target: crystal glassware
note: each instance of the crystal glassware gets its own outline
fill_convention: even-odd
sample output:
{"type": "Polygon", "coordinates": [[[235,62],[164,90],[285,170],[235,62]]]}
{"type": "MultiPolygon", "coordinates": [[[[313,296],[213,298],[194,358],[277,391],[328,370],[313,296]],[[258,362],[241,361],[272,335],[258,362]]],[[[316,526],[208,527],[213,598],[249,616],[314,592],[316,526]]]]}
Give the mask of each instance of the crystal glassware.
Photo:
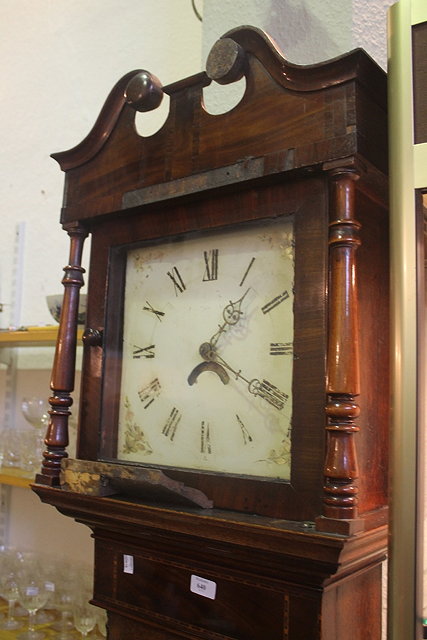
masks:
{"type": "Polygon", "coordinates": [[[89,632],[93,630],[97,622],[97,608],[89,603],[88,601],[82,598],[73,603],[73,612],[74,626],[81,633],[82,638],[86,638],[89,632]]]}
{"type": "Polygon", "coordinates": [[[19,559],[17,553],[12,549],[3,546],[0,550],[0,595],[8,602],[8,610],[7,617],[0,622],[0,630],[15,630],[22,626],[20,622],[16,620],[14,616],[15,612],[15,606],[19,595],[17,581],[17,572],[19,565],[19,559]]]}
{"type": "Polygon", "coordinates": [[[42,571],[37,570],[35,564],[34,567],[24,568],[18,575],[17,581],[20,603],[28,613],[29,618],[28,623],[28,630],[18,635],[18,640],[41,640],[46,637],[44,633],[35,629],[35,620],[37,612],[46,604],[51,594],[51,590],[47,581],[46,581],[42,571]]]}
{"type": "Polygon", "coordinates": [[[49,420],[49,406],[48,402],[45,398],[37,397],[23,397],[21,404],[22,413],[29,424],[40,430],[46,428],[49,420]]]}

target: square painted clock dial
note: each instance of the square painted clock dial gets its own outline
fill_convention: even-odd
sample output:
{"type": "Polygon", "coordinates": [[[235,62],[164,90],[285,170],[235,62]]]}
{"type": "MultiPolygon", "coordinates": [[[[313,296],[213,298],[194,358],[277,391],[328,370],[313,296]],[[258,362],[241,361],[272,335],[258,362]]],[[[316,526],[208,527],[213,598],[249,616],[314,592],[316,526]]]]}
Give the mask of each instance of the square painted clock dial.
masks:
{"type": "Polygon", "coordinates": [[[289,480],[290,476],[290,456],[292,405],[293,317],[293,216],[287,216],[273,222],[241,226],[228,231],[194,235],[126,250],[125,293],[117,459],[167,467],[173,461],[174,467],[289,480]]]}

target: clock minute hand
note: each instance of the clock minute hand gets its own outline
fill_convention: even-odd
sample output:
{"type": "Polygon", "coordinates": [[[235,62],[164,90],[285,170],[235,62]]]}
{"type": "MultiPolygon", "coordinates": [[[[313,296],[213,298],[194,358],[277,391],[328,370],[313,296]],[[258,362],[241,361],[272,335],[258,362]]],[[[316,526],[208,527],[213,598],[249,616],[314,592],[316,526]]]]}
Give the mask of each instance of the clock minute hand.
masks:
{"type": "Polygon", "coordinates": [[[224,321],[219,327],[217,332],[212,336],[209,342],[212,348],[215,347],[221,335],[226,331],[228,327],[236,325],[239,321],[243,313],[241,310],[241,306],[243,301],[249,290],[249,287],[244,294],[238,300],[234,302],[230,300],[228,304],[224,308],[222,313],[224,321]]]}
{"type": "Polygon", "coordinates": [[[235,375],[236,379],[240,379],[247,384],[248,391],[252,394],[260,397],[279,410],[283,408],[289,397],[287,394],[279,390],[275,385],[264,379],[261,382],[258,378],[249,379],[242,375],[241,370],[237,370],[230,366],[212,347],[209,343],[203,343],[200,348],[199,352],[204,359],[211,362],[216,362],[235,375]]]}

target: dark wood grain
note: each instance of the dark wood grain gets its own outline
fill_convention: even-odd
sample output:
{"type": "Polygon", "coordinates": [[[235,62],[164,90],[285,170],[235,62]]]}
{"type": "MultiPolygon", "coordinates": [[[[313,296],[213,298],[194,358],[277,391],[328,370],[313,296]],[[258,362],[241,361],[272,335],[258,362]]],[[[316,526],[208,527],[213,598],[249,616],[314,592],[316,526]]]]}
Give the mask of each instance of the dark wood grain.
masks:
{"type": "Polygon", "coordinates": [[[207,515],[193,509],[168,509],[112,499],[87,496],[55,488],[39,486],[36,490],[43,501],[54,505],[63,513],[89,525],[94,532],[95,548],[94,602],[110,611],[109,639],[119,640],[132,629],[135,637],[164,640],[175,637],[216,639],[266,638],[285,640],[312,637],[324,640],[365,640],[367,627],[372,638],[381,638],[381,563],[384,558],[386,527],[382,526],[352,537],[320,533],[301,524],[213,510],[207,515]],[[192,573],[217,582],[217,598],[213,601],[197,597],[188,590],[192,573]],[[133,557],[135,571],[131,574],[123,572],[123,553],[133,557]]]}
{"type": "Polygon", "coordinates": [[[54,486],[59,485],[59,477],[62,459],[68,456],[66,449],[69,443],[68,426],[68,419],[71,413],[69,410],[73,402],[72,393],[74,389],[77,339],[79,296],[80,288],[84,283],[83,278],[84,270],[81,265],[82,259],[83,245],[88,231],[80,225],[71,223],[65,227],[70,237],[69,263],[64,269],[65,273],[62,283],[64,290],[58,334],[51,380],[50,415],[45,441],[46,449],[43,454],[43,462],[41,472],[37,476],[37,482],[54,486]]]}
{"type": "Polygon", "coordinates": [[[326,413],[328,418],[325,467],[324,504],[324,516],[341,519],[354,519],[358,516],[357,502],[358,487],[356,483],[359,473],[355,442],[355,436],[359,429],[357,422],[360,412],[357,400],[360,390],[360,372],[357,281],[358,277],[356,269],[357,260],[356,251],[360,244],[360,223],[356,220],[355,201],[355,183],[359,176],[353,170],[337,169],[331,173],[331,193],[329,246],[330,250],[328,352],[327,387],[328,401],[326,407],[326,413]]]}

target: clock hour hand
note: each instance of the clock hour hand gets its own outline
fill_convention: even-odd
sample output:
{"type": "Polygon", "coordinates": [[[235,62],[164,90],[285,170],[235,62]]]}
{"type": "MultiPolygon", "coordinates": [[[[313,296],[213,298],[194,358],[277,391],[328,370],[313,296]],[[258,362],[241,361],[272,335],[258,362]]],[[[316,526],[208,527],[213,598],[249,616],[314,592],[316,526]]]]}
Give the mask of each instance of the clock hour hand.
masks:
{"type": "Polygon", "coordinates": [[[190,386],[196,383],[198,378],[200,374],[206,371],[210,371],[216,373],[220,379],[224,384],[228,384],[229,380],[229,375],[225,369],[221,365],[216,362],[205,361],[198,364],[191,372],[187,379],[188,383],[190,386]]]}
{"type": "Polygon", "coordinates": [[[210,371],[216,373],[223,383],[224,384],[228,384],[229,380],[229,375],[223,366],[216,361],[214,357],[214,350],[209,343],[203,343],[199,349],[199,352],[204,361],[194,367],[187,379],[189,385],[196,383],[200,374],[206,371],[210,371]]]}
{"type": "Polygon", "coordinates": [[[234,374],[236,378],[241,380],[247,384],[248,391],[252,394],[260,397],[280,411],[283,408],[289,396],[280,390],[274,385],[265,379],[261,381],[255,378],[250,380],[243,375],[241,370],[237,370],[232,367],[213,349],[209,343],[203,343],[200,348],[199,351],[204,359],[210,362],[218,363],[220,366],[234,374]]]}
{"type": "Polygon", "coordinates": [[[244,294],[237,301],[233,302],[230,300],[228,304],[224,308],[222,313],[224,321],[219,327],[217,332],[212,336],[209,343],[213,349],[215,347],[221,335],[231,326],[236,325],[239,321],[243,313],[241,310],[241,306],[243,301],[249,290],[249,287],[244,294]]]}

